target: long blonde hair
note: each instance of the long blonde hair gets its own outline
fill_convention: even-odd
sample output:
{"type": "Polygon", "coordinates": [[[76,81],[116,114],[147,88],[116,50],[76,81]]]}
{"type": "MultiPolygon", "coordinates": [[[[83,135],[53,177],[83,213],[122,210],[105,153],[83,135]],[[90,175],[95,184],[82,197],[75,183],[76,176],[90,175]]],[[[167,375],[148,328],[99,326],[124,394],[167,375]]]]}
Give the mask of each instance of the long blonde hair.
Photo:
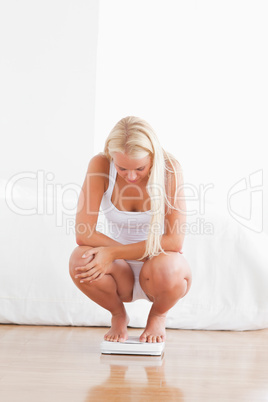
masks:
{"type": "Polygon", "coordinates": [[[166,172],[168,171],[175,174],[175,188],[177,188],[177,179],[176,170],[174,166],[174,162],[178,163],[173,155],[165,151],[162,147],[152,127],[143,119],[133,116],[127,116],[119,121],[113,128],[105,141],[104,153],[111,162],[114,153],[119,152],[127,154],[130,158],[139,159],[143,158],[149,155],[151,157],[152,165],[146,188],[151,200],[151,209],[152,215],[146,245],[146,249],[144,254],[139,260],[146,257],[151,258],[165,252],[161,246],[161,239],[164,229],[165,205],[173,209],[175,208],[168,200],[166,192],[166,172]],[[168,160],[172,168],[172,170],[166,165],[168,160]]]}

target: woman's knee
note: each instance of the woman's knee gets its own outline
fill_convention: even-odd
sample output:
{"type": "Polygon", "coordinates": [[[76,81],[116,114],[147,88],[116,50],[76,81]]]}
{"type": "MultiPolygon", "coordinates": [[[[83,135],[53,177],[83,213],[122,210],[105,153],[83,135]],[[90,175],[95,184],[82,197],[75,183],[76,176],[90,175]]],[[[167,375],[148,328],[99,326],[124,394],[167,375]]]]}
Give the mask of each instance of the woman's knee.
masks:
{"type": "Polygon", "coordinates": [[[72,278],[73,278],[76,273],[75,270],[76,267],[85,265],[92,260],[93,256],[88,257],[86,258],[82,258],[82,256],[85,252],[86,251],[92,248],[91,246],[77,246],[73,251],[69,259],[69,272],[72,278]]]}
{"type": "Polygon", "coordinates": [[[146,279],[152,282],[153,287],[160,288],[164,291],[166,291],[175,287],[185,287],[185,279],[188,283],[191,275],[189,266],[187,262],[183,256],[169,253],[168,255],[160,254],[160,256],[155,257],[145,263],[143,267],[143,273],[146,279]]]}

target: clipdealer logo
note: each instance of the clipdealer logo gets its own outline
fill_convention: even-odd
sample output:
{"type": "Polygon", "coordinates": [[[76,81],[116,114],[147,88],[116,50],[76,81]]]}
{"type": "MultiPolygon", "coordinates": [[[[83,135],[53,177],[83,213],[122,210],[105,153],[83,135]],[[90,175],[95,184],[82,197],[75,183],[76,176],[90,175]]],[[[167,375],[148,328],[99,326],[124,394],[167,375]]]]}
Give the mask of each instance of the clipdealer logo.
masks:
{"type": "MultiPolygon", "coordinates": [[[[55,175],[51,172],[46,172],[42,170],[34,171],[28,171],[20,172],[12,176],[8,181],[5,188],[5,198],[6,204],[11,211],[17,215],[28,216],[39,215],[54,216],[56,227],[65,227],[68,234],[74,234],[76,229],[84,233],[90,232],[89,228],[85,225],[80,225],[77,229],[75,226],[75,214],[85,206],[88,214],[98,215],[98,213],[91,210],[91,206],[87,196],[83,191],[80,185],[73,183],[55,183],[55,175]]],[[[214,233],[213,223],[205,220],[206,196],[208,191],[212,191],[214,187],[213,183],[195,185],[191,183],[185,183],[178,186],[176,190],[178,201],[176,208],[183,215],[190,217],[190,221],[180,223],[178,219],[171,226],[168,222],[170,232],[182,232],[186,234],[203,235],[210,235],[214,233]],[[184,200],[186,203],[186,210],[184,206],[184,200]]],[[[162,192],[157,188],[153,195],[155,197],[162,192]]],[[[127,199],[126,194],[121,194],[121,199],[127,199]]],[[[143,227],[138,230],[148,230],[148,228],[143,227]]],[[[86,180],[90,180],[91,174],[86,180]]],[[[101,218],[98,224],[102,224],[101,218]]],[[[153,230],[159,230],[159,228],[153,228],[153,230]]],[[[108,209],[113,208],[112,204],[108,209]]]]}
{"type": "Polygon", "coordinates": [[[260,233],[263,229],[263,170],[261,169],[252,173],[247,177],[245,177],[236,182],[230,189],[227,195],[227,209],[231,216],[238,222],[245,227],[255,232],[260,233]]]}

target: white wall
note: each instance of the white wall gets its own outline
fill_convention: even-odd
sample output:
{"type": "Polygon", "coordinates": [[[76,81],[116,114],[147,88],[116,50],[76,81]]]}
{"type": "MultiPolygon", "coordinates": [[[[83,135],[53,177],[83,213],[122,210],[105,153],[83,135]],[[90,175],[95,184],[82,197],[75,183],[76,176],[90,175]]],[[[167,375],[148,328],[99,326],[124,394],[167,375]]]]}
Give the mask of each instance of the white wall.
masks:
{"type": "Polygon", "coordinates": [[[214,186],[206,194],[206,199],[213,203],[225,213],[231,214],[230,205],[237,221],[258,232],[264,228],[268,233],[268,212],[264,205],[268,205],[268,163],[265,142],[268,126],[267,114],[268,106],[268,56],[266,51],[268,43],[268,5],[266,1],[240,0],[215,1],[141,0],[101,0],[98,51],[96,113],[95,126],[95,154],[103,149],[104,141],[111,129],[118,120],[127,115],[135,115],[145,118],[155,129],[164,147],[175,154],[184,168],[185,181],[196,186],[198,193],[201,184],[214,186]],[[257,184],[254,195],[250,183],[250,176],[257,184]],[[228,206],[228,194],[233,185],[232,203],[228,206]]]}
{"type": "MultiPolygon", "coordinates": [[[[30,0],[18,1],[10,0],[0,2],[0,39],[1,43],[0,60],[0,128],[2,144],[0,148],[1,178],[6,180],[20,172],[43,170],[45,175],[52,172],[50,183],[63,185],[74,182],[81,184],[90,158],[93,152],[96,60],[98,17],[98,0],[54,0],[40,1],[30,0]]],[[[31,186],[29,178],[24,184],[31,186]]]]}
{"type": "MultiPolygon", "coordinates": [[[[268,165],[265,142],[268,125],[267,117],[268,69],[267,45],[268,31],[267,21],[268,6],[266,1],[232,1],[218,2],[205,0],[200,2],[169,0],[99,0],[77,0],[37,2],[30,0],[21,1],[0,2],[0,129],[2,143],[0,150],[0,188],[16,174],[42,172],[44,179],[44,190],[49,187],[50,211],[58,185],[60,192],[57,201],[64,209],[64,198],[74,198],[75,191],[60,193],[70,186],[77,191],[83,180],[90,157],[103,149],[104,141],[114,124],[124,116],[133,114],[145,118],[155,129],[164,147],[175,154],[184,168],[185,181],[188,185],[188,210],[200,212],[201,186],[207,186],[205,200],[214,204],[219,211],[233,215],[234,219],[257,232],[264,229],[268,234],[268,165]],[[232,189],[232,212],[227,202],[232,189]],[[198,197],[195,201],[190,201],[190,196],[198,197]],[[251,188],[253,181],[257,186],[251,188]]],[[[26,178],[19,183],[30,190],[25,195],[36,197],[36,181],[26,178]]],[[[70,214],[74,219],[75,199],[70,214]]],[[[32,200],[25,204],[30,209],[32,200]]]]}

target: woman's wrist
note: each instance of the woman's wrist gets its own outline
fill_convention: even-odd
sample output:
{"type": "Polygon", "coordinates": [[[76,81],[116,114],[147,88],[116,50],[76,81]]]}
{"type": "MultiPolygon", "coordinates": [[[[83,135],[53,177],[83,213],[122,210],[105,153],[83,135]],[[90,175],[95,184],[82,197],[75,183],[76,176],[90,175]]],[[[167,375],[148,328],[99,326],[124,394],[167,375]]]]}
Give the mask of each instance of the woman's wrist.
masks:
{"type": "Polygon", "coordinates": [[[144,241],[136,243],[126,244],[125,245],[121,244],[118,246],[112,246],[111,245],[110,250],[113,260],[118,259],[122,259],[137,260],[143,256],[145,251],[145,241],[144,241]]]}
{"type": "Polygon", "coordinates": [[[109,246],[109,250],[111,254],[113,262],[116,259],[120,258],[119,255],[119,246],[109,246]]]}

